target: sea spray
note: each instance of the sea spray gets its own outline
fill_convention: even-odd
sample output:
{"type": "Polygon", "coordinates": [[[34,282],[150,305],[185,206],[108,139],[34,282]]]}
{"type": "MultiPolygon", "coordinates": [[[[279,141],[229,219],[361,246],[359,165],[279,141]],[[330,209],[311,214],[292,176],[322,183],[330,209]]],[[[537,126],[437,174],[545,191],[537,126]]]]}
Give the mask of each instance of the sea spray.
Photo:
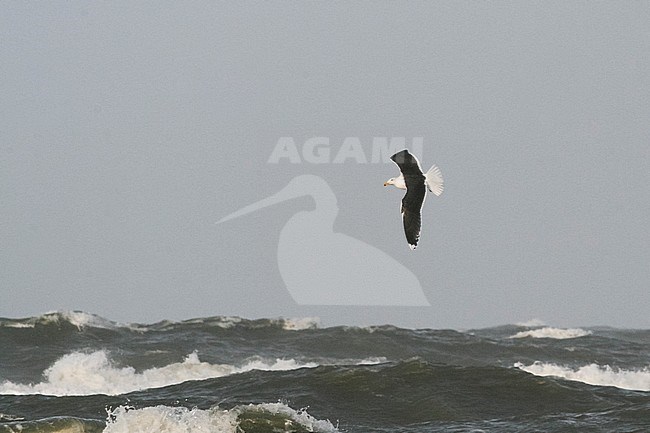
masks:
{"type": "Polygon", "coordinates": [[[538,338],[561,339],[567,339],[583,337],[592,334],[592,332],[578,328],[573,328],[567,329],[548,327],[544,327],[542,328],[518,332],[510,337],[514,339],[519,338],[538,338]]]}

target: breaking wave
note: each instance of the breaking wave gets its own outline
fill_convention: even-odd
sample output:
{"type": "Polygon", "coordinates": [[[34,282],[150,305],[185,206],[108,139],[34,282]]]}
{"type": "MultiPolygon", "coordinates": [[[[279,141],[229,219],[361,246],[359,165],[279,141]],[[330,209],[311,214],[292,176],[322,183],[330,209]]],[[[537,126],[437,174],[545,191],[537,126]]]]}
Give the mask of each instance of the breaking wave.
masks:
{"type": "Polygon", "coordinates": [[[232,433],[277,432],[309,432],[332,433],[339,431],[330,421],[316,419],[303,409],[295,410],[283,403],[262,403],[236,406],[228,410],[216,407],[209,409],[188,408],[182,407],[157,406],[138,408],[123,406],[108,410],[106,422],[73,417],[57,417],[31,421],[24,421],[0,424],[0,432],[15,433],[118,433],[151,432],[179,433],[196,432],[232,433]]]}
{"type": "Polygon", "coordinates": [[[104,433],[127,433],[145,431],[175,433],[183,433],[195,431],[205,431],[223,433],[233,433],[261,431],[277,431],[316,432],[329,433],[338,431],[334,425],[328,420],[319,420],[311,416],[304,410],[295,410],[283,403],[268,403],[237,406],[229,410],[224,410],[217,408],[205,410],[180,407],[157,406],[138,409],[122,406],[110,411],[107,424],[104,433]]]}
{"type": "Polygon", "coordinates": [[[88,327],[92,328],[107,329],[117,329],[121,327],[130,327],[130,325],[125,325],[114,322],[97,315],[79,311],[66,311],[64,312],[51,312],[43,314],[39,316],[22,319],[0,319],[0,327],[11,328],[31,328],[51,326],[61,327],[62,326],[69,326],[81,330],[88,327]]]}
{"type": "Polygon", "coordinates": [[[18,384],[8,381],[0,384],[0,394],[12,394],[16,395],[39,394],[60,396],[101,394],[110,395],[117,395],[150,388],[158,388],[193,380],[200,380],[225,376],[252,370],[265,370],[270,371],[289,370],[319,366],[314,363],[301,363],[293,359],[276,359],[272,361],[266,361],[259,359],[251,359],[238,366],[223,364],[212,364],[200,361],[196,351],[188,355],[183,362],[171,364],[163,367],[147,369],[139,373],[132,367],[116,367],[106,351],[97,351],[92,353],[83,353],[77,352],[65,355],[43,372],[44,381],[36,384],[18,384]]]}
{"type": "Polygon", "coordinates": [[[575,328],[566,329],[550,327],[544,327],[542,328],[518,332],[510,337],[514,339],[519,338],[538,338],[561,339],[567,339],[583,337],[592,334],[591,331],[575,328]]]}
{"type": "Polygon", "coordinates": [[[641,391],[650,391],[650,369],[646,368],[638,370],[629,370],[613,368],[608,365],[599,365],[594,363],[580,367],[576,369],[550,363],[536,362],[528,366],[516,362],[515,367],[537,376],[551,376],[598,386],[611,386],[623,389],[641,391]]]}

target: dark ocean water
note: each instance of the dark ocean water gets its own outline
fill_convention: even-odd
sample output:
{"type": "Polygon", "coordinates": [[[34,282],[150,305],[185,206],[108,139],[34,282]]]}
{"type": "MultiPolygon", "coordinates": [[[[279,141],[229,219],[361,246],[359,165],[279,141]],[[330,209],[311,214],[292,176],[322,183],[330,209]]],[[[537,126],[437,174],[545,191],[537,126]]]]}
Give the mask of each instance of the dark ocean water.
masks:
{"type": "Polygon", "coordinates": [[[122,325],[83,312],[49,314],[29,319],[0,319],[0,432],[312,432],[650,432],[650,330],[588,329],[561,329],[536,325],[514,325],[468,331],[400,329],[392,326],[319,328],[314,320],[251,320],[217,317],[142,325],[122,325]]]}

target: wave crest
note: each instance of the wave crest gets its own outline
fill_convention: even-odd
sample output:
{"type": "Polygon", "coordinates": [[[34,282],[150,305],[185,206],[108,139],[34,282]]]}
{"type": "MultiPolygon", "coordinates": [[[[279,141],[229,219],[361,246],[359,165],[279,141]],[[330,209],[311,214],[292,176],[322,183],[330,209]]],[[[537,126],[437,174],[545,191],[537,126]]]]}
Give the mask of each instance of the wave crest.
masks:
{"type": "Polygon", "coordinates": [[[74,330],[81,331],[87,328],[91,328],[115,330],[122,328],[126,328],[133,331],[140,331],[144,330],[137,325],[117,323],[97,315],[80,311],[53,311],[38,316],[21,319],[0,319],[0,328],[5,328],[32,329],[40,327],[45,327],[68,328],[74,330]]]}
{"type": "Polygon", "coordinates": [[[515,367],[537,376],[551,376],[598,386],[611,386],[623,389],[642,391],[650,391],[650,369],[646,368],[638,370],[629,370],[613,368],[608,365],[602,366],[594,363],[580,367],[575,369],[551,363],[536,362],[527,366],[516,362],[515,367]]]}
{"type": "Polygon", "coordinates": [[[509,337],[510,339],[527,338],[527,337],[534,338],[565,339],[577,338],[586,336],[591,334],[593,332],[577,328],[571,328],[567,329],[548,327],[547,327],[519,332],[509,337]]]}
{"type": "Polygon", "coordinates": [[[312,329],[318,329],[320,325],[320,319],[315,317],[294,318],[258,319],[246,319],[235,316],[218,316],[202,318],[196,318],[180,321],[167,320],[152,324],[118,323],[94,314],[78,311],[57,311],[45,313],[39,316],[20,319],[0,318],[0,328],[32,329],[39,327],[47,327],[66,328],[79,331],[89,328],[106,329],[116,331],[122,330],[138,332],[175,330],[184,328],[207,327],[230,329],[237,328],[252,329],[278,328],[289,331],[298,331],[312,329]]]}
{"type": "MultiPolygon", "coordinates": [[[[254,370],[269,371],[284,371],[318,367],[321,364],[314,362],[303,362],[292,359],[265,359],[258,357],[249,358],[239,365],[215,364],[200,361],[196,351],[188,355],[182,362],[174,363],[161,367],[155,367],[137,373],[133,367],[119,367],[111,360],[107,351],[100,350],[90,353],[74,352],[63,356],[43,372],[44,381],[36,384],[22,384],[6,381],[0,384],[0,394],[19,395],[38,394],[60,396],[74,396],[100,394],[109,395],[119,395],[154,388],[160,388],[189,381],[212,379],[254,370]]],[[[359,360],[345,360],[346,363],[356,365],[370,365],[385,362],[385,358],[368,358],[359,360]]]]}
{"type": "Polygon", "coordinates": [[[200,361],[196,351],[188,355],[183,362],[175,363],[162,367],[147,369],[138,374],[133,367],[117,367],[109,358],[107,351],[98,351],[91,353],[75,352],[64,356],[43,372],[44,381],[37,384],[18,384],[6,381],[0,385],[0,394],[11,394],[15,395],[38,394],[61,396],[102,394],[109,395],[124,394],[145,389],[169,386],[191,380],[201,380],[220,377],[252,370],[291,370],[306,367],[317,367],[316,363],[301,363],[293,359],[277,359],[270,361],[255,358],[247,361],[239,366],[224,364],[212,364],[200,361]]]}
{"type": "Polygon", "coordinates": [[[320,325],[320,319],[311,317],[301,318],[252,319],[246,319],[236,316],[213,316],[215,317],[197,318],[181,321],[165,321],[151,325],[138,325],[141,330],[160,331],[174,330],[189,327],[207,327],[227,329],[233,329],[237,328],[253,330],[258,329],[280,329],[290,331],[296,331],[312,329],[317,329],[320,325]]]}
{"type": "Polygon", "coordinates": [[[262,404],[243,406],[237,406],[230,410],[224,410],[217,408],[206,410],[177,407],[159,406],[137,409],[121,406],[109,412],[108,423],[103,433],[127,433],[135,431],[162,431],[170,433],[185,433],[189,431],[211,431],[223,433],[232,433],[252,431],[259,431],[260,427],[274,431],[317,432],[327,433],[339,431],[328,421],[316,419],[303,410],[297,411],[282,403],[267,403],[262,404]]]}

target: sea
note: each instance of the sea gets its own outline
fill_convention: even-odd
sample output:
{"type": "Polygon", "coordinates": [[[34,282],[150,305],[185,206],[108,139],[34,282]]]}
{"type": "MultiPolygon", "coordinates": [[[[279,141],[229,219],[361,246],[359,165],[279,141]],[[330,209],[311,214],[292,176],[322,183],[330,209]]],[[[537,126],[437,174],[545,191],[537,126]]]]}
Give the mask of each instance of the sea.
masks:
{"type": "Polygon", "coordinates": [[[650,330],[599,328],[558,328],[537,322],[507,325],[484,329],[405,329],[389,325],[362,327],[342,326],[324,327],[315,319],[212,317],[147,324],[119,323],[86,312],[56,312],[23,319],[0,318],[0,432],[120,433],[151,432],[183,433],[198,432],[258,433],[301,432],[650,432],[650,330]]]}

